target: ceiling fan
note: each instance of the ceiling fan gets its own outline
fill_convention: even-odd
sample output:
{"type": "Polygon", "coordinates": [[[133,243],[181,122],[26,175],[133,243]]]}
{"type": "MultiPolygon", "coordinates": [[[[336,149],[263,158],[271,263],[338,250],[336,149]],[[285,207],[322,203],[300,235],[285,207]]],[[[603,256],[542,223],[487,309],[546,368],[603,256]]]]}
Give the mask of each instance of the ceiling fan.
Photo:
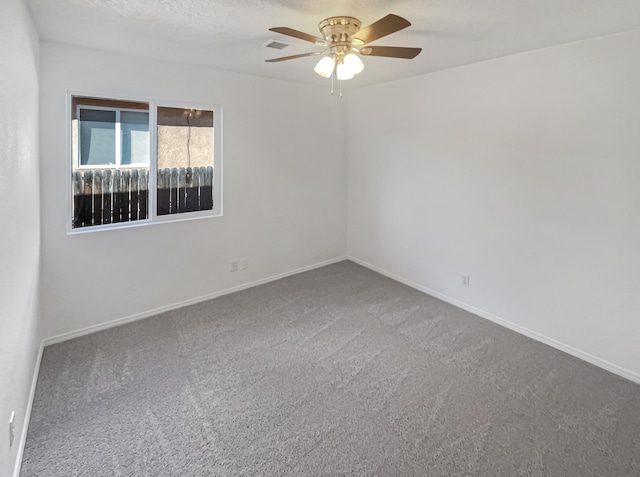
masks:
{"type": "Polygon", "coordinates": [[[382,46],[370,46],[369,43],[401,30],[410,26],[410,22],[403,18],[393,14],[389,14],[361,30],[361,22],[356,18],[348,16],[341,16],[331,17],[321,21],[318,26],[323,37],[319,37],[286,27],[277,27],[268,29],[271,31],[304,40],[326,48],[321,51],[312,52],[265,60],[269,62],[278,62],[312,56],[325,55],[317,64],[313,71],[324,77],[335,77],[339,80],[347,80],[361,72],[365,67],[359,55],[409,59],[413,59],[421,52],[421,48],[417,48],[382,46]]]}

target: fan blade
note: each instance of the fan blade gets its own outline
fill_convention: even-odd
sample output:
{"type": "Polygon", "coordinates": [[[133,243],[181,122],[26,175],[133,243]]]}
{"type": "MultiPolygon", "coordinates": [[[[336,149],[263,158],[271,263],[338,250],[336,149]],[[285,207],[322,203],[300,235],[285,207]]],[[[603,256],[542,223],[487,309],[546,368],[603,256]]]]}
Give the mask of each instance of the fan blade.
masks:
{"type": "Polygon", "coordinates": [[[313,43],[320,45],[326,45],[327,43],[324,39],[296,30],[286,27],[276,27],[268,29],[271,31],[300,39],[313,43]]]}
{"type": "Polygon", "coordinates": [[[410,22],[403,18],[393,14],[389,14],[381,19],[359,31],[354,34],[353,37],[358,40],[362,41],[362,44],[367,44],[390,34],[401,30],[411,25],[410,22]]]}
{"type": "Polygon", "coordinates": [[[413,59],[421,52],[422,48],[393,47],[379,46],[368,46],[360,49],[360,54],[367,56],[372,56],[387,57],[407,59],[413,59]]]}
{"type": "Polygon", "coordinates": [[[308,53],[289,56],[285,57],[281,57],[272,59],[264,60],[267,62],[279,62],[289,60],[306,57],[314,56],[322,54],[324,52],[320,51],[322,52],[312,52],[308,53]]]}

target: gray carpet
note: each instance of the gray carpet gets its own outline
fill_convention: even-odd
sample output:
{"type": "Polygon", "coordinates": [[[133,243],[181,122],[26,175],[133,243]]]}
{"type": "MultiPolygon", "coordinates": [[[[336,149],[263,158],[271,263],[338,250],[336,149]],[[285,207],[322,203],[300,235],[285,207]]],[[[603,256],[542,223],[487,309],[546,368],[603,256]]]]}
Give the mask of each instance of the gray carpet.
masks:
{"type": "Polygon", "coordinates": [[[23,462],[22,476],[536,476],[640,476],[640,386],[505,329],[349,262],[341,263],[45,348],[23,462]]]}

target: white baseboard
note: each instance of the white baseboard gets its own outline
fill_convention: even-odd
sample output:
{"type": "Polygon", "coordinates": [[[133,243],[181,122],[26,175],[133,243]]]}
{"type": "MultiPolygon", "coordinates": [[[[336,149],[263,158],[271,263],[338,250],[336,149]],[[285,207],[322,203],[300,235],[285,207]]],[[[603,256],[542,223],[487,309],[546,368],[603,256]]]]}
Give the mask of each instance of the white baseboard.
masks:
{"type": "Polygon", "coordinates": [[[44,346],[62,342],[85,335],[110,328],[146,318],[155,315],[212,299],[274,281],[293,275],[319,268],[348,259],[345,255],[336,258],[258,280],[202,296],[167,305],[132,315],[80,329],[46,338],[43,341],[44,346]]]}
{"type": "Polygon", "coordinates": [[[486,319],[518,333],[562,351],[613,373],[636,383],[640,384],[640,374],[609,362],[591,354],[578,349],[537,332],[485,311],[429,288],[423,286],[373,265],[352,256],[347,256],[348,260],[358,264],[408,286],[486,319]]]}
{"type": "Polygon", "coordinates": [[[21,469],[22,460],[26,441],[35,394],[44,347],[44,341],[41,341],[39,348],[38,355],[36,359],[35,366],[33,373],[32,381],[23,423],[13,474],[14,477],[19,477],[21,469]]]}

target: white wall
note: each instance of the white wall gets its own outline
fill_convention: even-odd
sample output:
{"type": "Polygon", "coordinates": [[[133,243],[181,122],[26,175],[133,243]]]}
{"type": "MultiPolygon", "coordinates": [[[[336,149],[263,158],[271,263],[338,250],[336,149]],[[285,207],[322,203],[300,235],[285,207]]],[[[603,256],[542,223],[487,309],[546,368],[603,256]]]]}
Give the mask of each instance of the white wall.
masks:
{"type": "Polygon", "coordinates": [[[545,49],[355,91],[349,93],[348,251],[351,256],[489,316],[509,321],[512,325],[574,348],[575,353],[640,381],[640,184],[640,31],[631,32],[545,49]],[[471,275],[471,288],[461,287],[461,273],[471,275]]]}
{"type": "Polygon", "coordinates": [[[330,96],[327,89],[109,53],[44,42],[41,47],[42,232],[42,308],[45,335],[49,337],[156,309],[343,256],[346,250],[346,150],[344,102],[330,96]],[[66,235],[68,211],[66,205],[66,126],[65,95],[67,89],[127,96],[151,97],[223,105],[224,189],[224,217],[74,235],[66,235]],[[249,270],[230,273],[229,260],[248,257],[249,270]]]}
{"type": "Polygon", "coordinates": [[[0,205],[0,373],[0,476],[11,475],[18,455],[32,379],[39,347],[37,312],[38,265],[40,244],[39,219],[38,125],[38,83],[37,72],[38,40],[26,8],[21,0],[3,0],[0,4],[0,205]],[[8,421],[12,411],[16,411],[15,426],[16,434],[13,447],[9,447],[8,421]]]}

